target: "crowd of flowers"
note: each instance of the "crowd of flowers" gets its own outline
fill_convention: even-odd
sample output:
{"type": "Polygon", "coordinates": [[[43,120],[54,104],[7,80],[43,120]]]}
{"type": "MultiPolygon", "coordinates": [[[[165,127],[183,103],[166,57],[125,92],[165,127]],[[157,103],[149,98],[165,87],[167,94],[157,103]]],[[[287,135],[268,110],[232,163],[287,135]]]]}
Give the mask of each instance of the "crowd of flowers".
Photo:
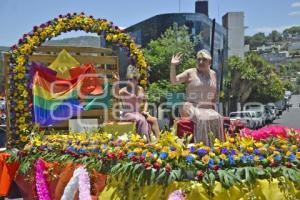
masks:
{"type": "Polygon", "coordinates": [[[122,31],[122,30],[105,19],[96,19],[92,16],[86,16],[82,13],[78,14],[76,13],[70,14],[62,15],[39,26],[34,26],[32,31],[24,35],[19,41],[17,45],[12,46],[10,52],[11,56],[10,58],[9,85],[9,95],[11,98],[9,99],[11,110],[10,109],[11,130],[14,137],[8,139],[12,142],[24,144],[30,140],[25,130],[31,130],[32,124],[30,102],[31,104],[30,94],[27,88],[29,88],[28,66],[29,56],[33,53],[35,48],[39,46],[44,42],[65,32],[80,30],[99,34],[104,36],[107,41],[120,46],[128,50],[131,61],[139,70],[141,76],[140,81],[141,86],[146,87],[148,79],[147,65],[143,53],[137,46],[132,38],[127,34],[122,31]]]}
{"type": "Polygon", "coordinates": [[[128,135],[124,135],[116,137],[110,134],[105,133],[83,134],[70,134],[62,135],[58,133],[49,135],[34,134],[29,142],[22,151],[10,158],[13,160],[19,160],[20,164],[20,172],[24,174],[37,159],[42,159],[48,162],[64,162],[69,161],[78,163],[86,167],[87,170],[96,169],[102,173],[109,174],[116,178],[125,179],[119,183],[124,185],[129,178],[140,186],[156,183],[166,185],[173,181],[200,181],[209,185],[212,181],[219,180],[224,187],[228,188],[240,182],[245,181],[250,184],[255,182],[257,178],[265,179],[283,176],[295,183],[300,183],[300,138],[299,136],[300,132],[292,129],[286,129],[286,134],[282,135],[274,131],[274,136],[255,141],[252,137],[238,136],[232,137],[228,135],[225,143],[216,139],[213,147],[204,146],[202,143],[190,144],[186,141],[177,137],[171,132],[163,132],[157,142],[153,143],[148,143],[138,135],[134,134],[128,135]]]}

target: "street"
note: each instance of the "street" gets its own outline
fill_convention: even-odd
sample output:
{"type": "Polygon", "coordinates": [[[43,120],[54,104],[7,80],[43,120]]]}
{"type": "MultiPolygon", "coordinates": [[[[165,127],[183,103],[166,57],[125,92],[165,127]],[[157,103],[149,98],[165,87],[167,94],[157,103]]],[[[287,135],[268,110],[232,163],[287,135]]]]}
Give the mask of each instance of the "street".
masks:
{"type": "Polygon", "coordinates": [[[284,111],[280,118],[273,121],[273,124],[278,125],[282,125],[287,126],[293,128],[300,128],[300,106],[299,108],[300,100],[300,95],[293,95],[290,100],[291,104],[292,102],[292,107],[288,110],[284,111]]]}

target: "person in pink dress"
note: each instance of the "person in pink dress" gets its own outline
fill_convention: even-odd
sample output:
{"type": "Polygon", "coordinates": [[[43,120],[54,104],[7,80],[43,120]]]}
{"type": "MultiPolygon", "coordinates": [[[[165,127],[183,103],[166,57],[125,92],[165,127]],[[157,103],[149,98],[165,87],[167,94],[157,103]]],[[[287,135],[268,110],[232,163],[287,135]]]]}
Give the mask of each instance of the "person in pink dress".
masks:
{"type": "MultiPolygon", "coordinates": [[[[120,89],[118,93],[119,98],[122,100],[122,109],[121,120],[131,121],[135,121],[137,125],[137,133],[144,134],[149,142],[150,140],[149,132],[150,134],[151,130],[157,138],[159,135],[160,131],[157,119],[149,114],[147,111],[148,109],[148,105],[144,89],[138,85],[139,76],[139,72],[135,67],[130,65],[127,70],[126,78],[127,80],[127,86],[120,89]]],[[[117,80],[119,80],[119,75],[114,75],[117,80]]]]}
{"type": "Polygon", "coordinates": [[[194,142],[202,142],[206,145],[213,146],[214,141],[212,141],[213,138],[217,138],[223,142],[225,138],[223,131],[223,118],[216,110],[217,84],[216,73],[210,69],[211,63],[211,57],[210,53],[206,50],[202,50],[197,53],[197,66],[186,70],[177,76],[176,71],[176,67],[181,61],[182,54],[178,53],[172,57],[171,61],[170,72],[170,79],[172,84],[186,83],[186,102],[183,103],[180,113],[182,118],[188,118],[193,121],[194,125],[194,142]]]}

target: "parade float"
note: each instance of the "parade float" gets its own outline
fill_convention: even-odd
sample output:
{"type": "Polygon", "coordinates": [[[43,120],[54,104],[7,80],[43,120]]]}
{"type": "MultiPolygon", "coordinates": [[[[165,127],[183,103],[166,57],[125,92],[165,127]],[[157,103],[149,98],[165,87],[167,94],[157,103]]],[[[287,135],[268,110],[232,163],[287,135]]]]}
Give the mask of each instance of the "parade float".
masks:
{"type": "MultiPolygon", "coordinates": [[[[56,70],[53,63],[58,54],[51,54],[46,57],[37,52],[51,51],[40,45],[45,41],[57,36],[62,33],[74,30],[82,30],[103,35],[106,41],[123,48],[127,51],[131,62],[138,68],[141,75],[140,85],[146,89],[147,85],[147,65],[142,52],[128,35],[106,20],[74,13],[60,16],[40,26],[34,27],[32,31],[21,38],[18,44],[12,47],[9,55],[6,55],[7,68],[6,75],[8,79],[6,84],[7,112],[7,134],[8,138],[7,151],[0,153],[0,196],[6,196],[14,180],[25,199],[169,199],[300,199],[300,130],[277,126],[269,127],[254,131],[245,129],[238,133],[226,134],[226,142],[221,142],[216,139],[213,147],[205,146],[201,143],[189,144],[189,137],[177,137],[174,131],[163,131],[156,142],[148,143],[139,135],[129,131],[117,131],[103,128],[89,133],[76,133],[60,129],[65,128],[66,124],[50,128],[48,121],[40,121],[32,110],[45,105],[39,95],[47,100],[47,91],[41,92],[48,86],[42,76],[33,78],[31,72],[45,73],[54,80],[66,81],[73,77],[76,81],[78,73],[70,73],[71,68],[68,68],[68,77],[63,73],[51,73],[56,70]],[[34,61],[40,61],[44,66],[40,66],[34,61]],[[52,66],[48,71],[45,66],[52,66]],[[37,122],[44,126],[36,126],[37,122]]],[[[103,54],[103,50],[93,50],[97,56],[87,59],[83,55],[92,49],[66,48],[66,52],[77,51],[73,56],[79,63],[70,62],[78,68],[81,73],[99,70],[87,65],[92,64],[104,64],[97,57],[103,54]]],[[[71,82],[73,89],[81,90],[84,84],[84,80],[71,82]]],[[[83,109],[88,117],[104,114],[99,110],[91,112],[83,109]]],[[[101,68],[101,72],[111,75],[112,71],[118,67],[110,69],[101,68]]],[[[63,93],[74,97],[79,97],[73,91],[68,90],[63,93]]],[[[83,96],[78,101],[73,102],[76,107],[86,100],[83,96]]],[[[57,111],[61,101],[69,98],[55,99],[57,111]]],[[[113,122],[112,126],[118,127],[118,122],[113,122]]],[[[62,49],[56,50],[50,50],[62,53],[62,49]]],[[[101,85],[100,90],[105,90],[105,86],[101,85]]],[[[93,93],[97,87],[87,93],[93,93]]],[[[44,114],[48,108],[43,107],[44,114]]],[[[114,81],[112,76],[109,81],[114,81]]]]}

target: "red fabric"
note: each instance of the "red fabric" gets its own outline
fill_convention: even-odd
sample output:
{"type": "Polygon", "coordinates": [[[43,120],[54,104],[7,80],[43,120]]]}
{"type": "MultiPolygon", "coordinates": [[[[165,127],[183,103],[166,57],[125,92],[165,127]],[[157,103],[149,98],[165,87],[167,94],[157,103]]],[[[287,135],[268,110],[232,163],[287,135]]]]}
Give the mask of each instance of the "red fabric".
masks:
{"type": "Polygon", "coordinates": [[[12,163],[6,163],[6,161],[9,157],[10,155],[6,153],[0,153],[0,197],[3,196],[7,196],[8,193],[13,180],[14,180],[15,174],[19,167],[19,163],[16,162],[12,163]]]}
{"type": "Polygon", "coordinates": [[[182,137],[186,134],[188,134],[189,135],[194,133],[194,124],[191,120],[182,118],[177,121],[177,136],[181,138],[182,137]]]}

